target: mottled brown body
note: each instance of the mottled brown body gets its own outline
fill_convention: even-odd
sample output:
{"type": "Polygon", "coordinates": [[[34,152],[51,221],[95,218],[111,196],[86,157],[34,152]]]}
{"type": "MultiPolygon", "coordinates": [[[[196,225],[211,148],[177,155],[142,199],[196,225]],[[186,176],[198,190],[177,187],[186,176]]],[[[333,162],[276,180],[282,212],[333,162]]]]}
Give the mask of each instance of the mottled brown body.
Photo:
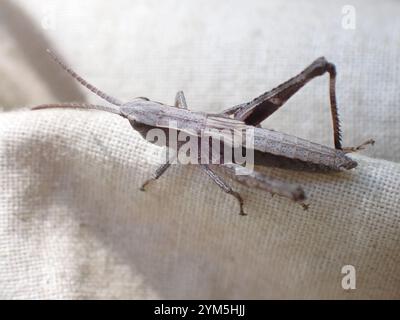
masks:
{"type": "Polygon", "coordinates": [[[199,137],[208,129],[220,130],[221,131],[229,129],[234,130],[253,130],[254,134],[254,151],[258,153],[256,165],[271,165],[284,167],[290,169],[292,164],[296,170],[299,166],[307,167],[312,170],[329,170],[351,169],[357,166],[357,163],[346,155],[342,150],[332,148],[309,141],[295,136],[272,130],[245,125],[245,122],[233,119],[224,115],[212,114],[212,115],[200,112],[193,112],[186,109],[178,108],[151,101],[143,100],[138,101],[131,102],[121,107],[121,114],[130,120],[133,126],[136,130],[141,131],[143,137],[146,137],[148,130],[155,128],[175,129],[178,131],[185,131],[199,137]],[[282,160],[283,158],[295,160],[296,161],[286,161],[282,160]],[[284,161],[283,163],[279,164],[278,160],[284,161]]]}

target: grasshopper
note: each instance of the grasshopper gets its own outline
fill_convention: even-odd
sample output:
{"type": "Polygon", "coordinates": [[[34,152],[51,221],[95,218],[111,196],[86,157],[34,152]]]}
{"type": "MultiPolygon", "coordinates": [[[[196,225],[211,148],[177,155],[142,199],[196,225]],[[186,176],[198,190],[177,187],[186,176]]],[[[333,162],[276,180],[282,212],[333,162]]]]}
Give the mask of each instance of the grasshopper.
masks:
{"type": "MultiPolygon", "coordinates": [[[[336,70],[335,65],[329,62],[323,56],[319,58],[297,75],[273,89],[262,94],[251,101],[237,105],[217,114],[209,114],[201,112],[193,112],[188,109],[184,94],[181,90],[176,94],[174,107],[172,106],[140,97],[125,103],[101,91],[86,81],[64,63],[54,54],[48,50],[53,59],[67,72],[82,85],[112,105],[110,106],[81,103],[44,104],[31,108],[34,110],[52,108],[75,108],[100,110],[110,112],[128,119],[133,128],[145,138],[148,132],[153,129],[172,130],[176,132],[186,131],[200,139],[204,128],[211,122],[214,129],[221,130],[238,127],[252,129],[254,136],[254,144],[252,148],[254,155],[254,165],[278,167],[293,170],[322,171],[332,171],[349,170],[357,167],[357,162],[349,157],[347,153],[363,149],[367,145],[375,142],[371,139],[356,147],[342,148],[340,124],[337,108],[336,93],[336,70]],[[292,96],[307,83],[311,80],[326,73],[329,73],[329,93],[331,114],[333,126],[334,148],[322,145],[290,135],[261,127],[261,123],[282,106],[292,96]]],[[[231,188],[227,182],[217,172],[222,171],[244,185],[261,189],[290,199],[307,209],[309,205],[304,202],[306,198],[303,188],[299,185],[285,182],[271,178],[257,171],[252,171],[243,176],[235,174],[242,166],[234,162],[223,162],[218,165],[206,163],[201,163],[197,166],[204,172],[225,192],[235,197],[238,202],[241,215],[246,215],[243,208],[244,202],[242,196],[231,188]]],[[[173,156],[156,169],[152,176],[142,184],[140,190],[145,191],[150,182],[157,180],[164,174],[171,165],[173,156]]]]}

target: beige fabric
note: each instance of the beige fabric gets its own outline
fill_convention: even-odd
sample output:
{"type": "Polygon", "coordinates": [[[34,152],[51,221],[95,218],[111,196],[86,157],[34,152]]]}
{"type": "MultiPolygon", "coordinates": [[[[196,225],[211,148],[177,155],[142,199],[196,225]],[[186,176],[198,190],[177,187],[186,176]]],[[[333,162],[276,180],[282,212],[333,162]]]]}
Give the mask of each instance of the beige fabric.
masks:
{"type": "Polygon", "coordinates": [[[174,167],[145,193],[138,191],[138,187],[155,169],[160,149],[145,143],[122,118],[104,113],[54,110],[3,114],[0,118],[1,137],[0,160],[1,209],[0,230],[2,259],[0,263],[2,296],[8,298],[106,298],[286,298],[290,297],[347,298],[398,298],[400,291],[399,225],[400,213],[399,193],[400,165],[358,156],[360,163],[358,170],[334,175],[294,173],[263,170],[269,174],[290,181],[301,182],[310,198],[311,206],[308,212],[285,199],[273,198],[264,192],[243,187],[230,181],[245,198],[248,217],[239,217],[237,204],[232,197],[223,193],[202,172],[189,167],[174,167]],[[355,265],[357,272],[357,289],[350,293],[341,288],[341,267],[348,264],[355,265]]]}
{"type": "MultiPolygon", "coordinates": [[[[338,93],[346,145],[354,145],[373,136],[377,141],[376,146],[355,157],[360,167],[349,172],[329,175],[262,169],[265,174],[303,184],[312,206],[307,212],[286,199],[274,198],[264,192],[247,188],[229,179],[230,184],[244,196],[247,217],[239,217],[237,203],[195,167],[173,167],[144,194],[137,188],[157,167],[160,149],[145,143],[123,118],[106,113],[58,110],[33,112],[19,111],[0,113],[0,298],[396,298],[400,298],[400,258],[398,252],[400,237],[399,164],[371,157],[399,161],[399,73],[396,67],[399,55],[399,21],[396,16],[400,6],[397,1],[382,1],[377,8],[372,1],[353,1],[357,16],[356,30],[344,30],[341,25],[343,3],[308,1],[256,1],[236,2],[194,1],[183,4],[177,1],[115,1],[111,4],[99,4],[96,0],[64,2],[19,0],[1,2],[0,37],[0,103],[5,111],[22,106],[61,101],[100,101],[81,89],[45,56],[44,48],[56,48],[74,69],[100,88],[124,100],[140,95],[171,103],[177,90],[184,89],[191,109],[214,112],[247,100],[291,77],[318,56],[323,55],[338,65],[338,93]],[[342,265],[354,264],[357,274],[357,289],[349,292],[341,289],[342,265]]],[[[330,145],[332,144],[326,81],[325,77],[311,83],[264,125],[330,145]]]]}

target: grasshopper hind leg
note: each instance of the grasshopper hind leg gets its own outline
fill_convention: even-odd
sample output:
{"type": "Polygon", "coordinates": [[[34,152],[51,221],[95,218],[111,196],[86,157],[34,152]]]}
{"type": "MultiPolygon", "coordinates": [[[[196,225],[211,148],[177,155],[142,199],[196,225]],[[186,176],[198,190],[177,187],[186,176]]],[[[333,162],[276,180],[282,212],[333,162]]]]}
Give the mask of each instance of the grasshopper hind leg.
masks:
{"type": "Polygon", "coordinates": [[[272,196],[277,195],[282,196],[291,200],[301,205],[301,207],[305,210],[309,209],[309,204],[305,203],[306,197],[305,193],[303,189],[300,185],[288,183],[267,176],[259,172],[251,170],[246,169],[238,164],[226,164],[222,166],[216,166],[217,170],[225,173],[238,182],[249,187],[260,189],[265,191],[271,193],[272,196]],[[237,174],[239,170],[247,170],[247,172],[242,172],[242,174],[237,174]]]}
{"type": "Polygon", "coordinates": [[[292,78],[273,89],[264,93],[258,97],[249,102],[238,105],[224,111],[222,114],[227,115],[232,115],[236,119],[244,121],[246,124],[256,126],[266,119],[287,102],[290,98],[310,81],[315,78],[325,73],[329,73],[329,94],[331,114],[334,136],[334,144],[336,149],[342,149],[341,140],[341,131],[339,117],[337,109],[336,88],[336,70],[335,65],[327,61],[324,57],[320,57],[296,76],[292,78]]]}

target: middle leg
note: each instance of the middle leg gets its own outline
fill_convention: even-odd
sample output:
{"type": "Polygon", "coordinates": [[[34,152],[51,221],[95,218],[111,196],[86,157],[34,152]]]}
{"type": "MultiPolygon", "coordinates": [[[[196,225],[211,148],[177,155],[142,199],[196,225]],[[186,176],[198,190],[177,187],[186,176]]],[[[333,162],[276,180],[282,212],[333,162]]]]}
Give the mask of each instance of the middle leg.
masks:
{"type": "Polygon", "coordinates": [[[232,189],[217,173],[212,170],[211,170],[209,166],[201,163],[200,167],[223,191],[235,197],[237,200],[239,204],[240,208],[240,215],[246,215],[246,214],[243,209],[243,205],[244,203],[242,198],[240,194],[232,189]]]}
{"type": "MultiPolygon", "coordinates": [[[[168,169],[171,165],[171,163],[175,158],[177,156],[173,156],[167,160],[167,162],[159,166],[153,174],[151,178],[147,179],[142,185],[140,189],[141,191],[145,191],[147,186],[153,181],[154,181],[160,178],[168,169]]],[[[179,108],[183,108],[187,109],[186,101],[182,90],[176,93],[175,102],[175,106],[179,108]]],[[[140,98],[143,99],[148,99],[146,98],[140,98]]]]}

